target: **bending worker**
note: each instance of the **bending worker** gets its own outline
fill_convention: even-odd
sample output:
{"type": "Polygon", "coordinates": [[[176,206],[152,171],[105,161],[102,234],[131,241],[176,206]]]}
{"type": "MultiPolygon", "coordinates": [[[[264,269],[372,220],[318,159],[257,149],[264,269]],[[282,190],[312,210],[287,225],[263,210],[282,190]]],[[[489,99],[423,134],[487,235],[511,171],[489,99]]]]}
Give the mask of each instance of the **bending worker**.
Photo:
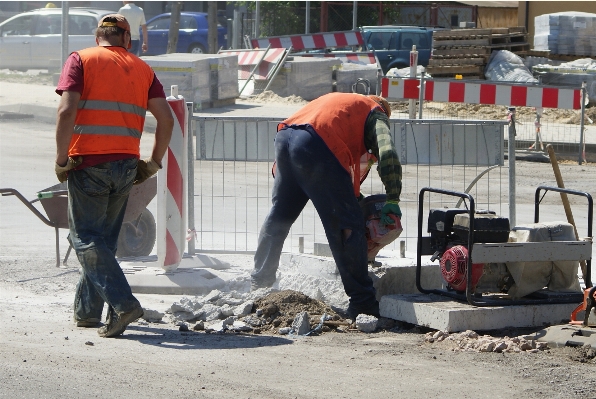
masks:
{"type": "Polygon", "coordinates": [[[96,31],[97,46],[72,53],[65,63],[56,90],[61,97],[58,109],[56,132],[57,149],[55,171],[60,182],[68,181],[68,202],[69,240],[76,252],[82,271],[76,291],[74,305],[74,319],[78,327],[99,327],[104,303],[108,304],[106,324],[98,329],[99,336],[110,337],[121,335],[129,324],[143,315],[143,309],[135,297],[115,257],[117,241],[132,186],[142,182],[158,171],[171,137],[174,121],[162,86],[150,66],[129,51],[131,38],[130,27],[123,15],[111,14],[102,18],[96,31]],[[147,109],[153,114],[157,122],[151,159],[140,160],[140,141],[147,109]]]}
{"type": "Polygon", "coordinates": [[[389,214],[401,217],[401,212],[398,204],[401,191],[401,166],[389,130],[389,118],[391,111],[388,102],[381,97],[347,93],[330,93],[312,101],[279,125],[275,140],[274,184],[272,191],[272,207],[260,231],[255,258],[255,267],[252,273],[252,289],[271,287],[275,281],[283,244],[293,224],[310,198],[321,220],[346,293],[350,299],[348,314],[352,319],[362,313],[379,317],[379,307],[372,281],[368,275],[367,244],[365,233],[365,223],[359,203],[361,177],[369,170],[360,171],[361,158],[371,154],[379,160],[377,169],[386,191],[387,201],[382,210],[381,222],[387,224],[394,223],[389,214]]]}

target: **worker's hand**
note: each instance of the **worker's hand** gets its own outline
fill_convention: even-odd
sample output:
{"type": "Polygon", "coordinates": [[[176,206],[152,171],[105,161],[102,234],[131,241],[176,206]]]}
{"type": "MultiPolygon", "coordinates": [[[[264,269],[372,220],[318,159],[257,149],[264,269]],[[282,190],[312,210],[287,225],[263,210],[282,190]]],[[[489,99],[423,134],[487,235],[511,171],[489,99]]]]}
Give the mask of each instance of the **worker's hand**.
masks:
{"type": "Polygon", "coordinates": [[[82,163],[83,158],[81,156],[74,158],[69,157],[65,165],[61,167],[57,162],[55,165],[55,172],[58,179],[61,183],[67,181],[68,171],[69,171],[75,168],[82,163]]]}
{"type": "Polygon", "coordinates": [[[143,182],[155,174],[159,170],[163,167],[160,165],[151,158],[144,160],[139,160],[137,166],[137,171],[135,179],[133,184],[137,185],[143,182]]]}
{"type": "Polygon", "coordinates": [[[389,200],[391,201],[386,201],[385,205],[381,208],[381,216],[380,220],[382,225],[388,225],[396,223],[388,214],[393,214],[401,218],[402,214],[399,206],[397,201],[393,201],[389,200]]]}
{"type": "Polygon", "coordinates": [[[143,52],[147,52],[148,50],[148,45],[145,43],[143,43],[142,46],[142,50],[143,52]]]}

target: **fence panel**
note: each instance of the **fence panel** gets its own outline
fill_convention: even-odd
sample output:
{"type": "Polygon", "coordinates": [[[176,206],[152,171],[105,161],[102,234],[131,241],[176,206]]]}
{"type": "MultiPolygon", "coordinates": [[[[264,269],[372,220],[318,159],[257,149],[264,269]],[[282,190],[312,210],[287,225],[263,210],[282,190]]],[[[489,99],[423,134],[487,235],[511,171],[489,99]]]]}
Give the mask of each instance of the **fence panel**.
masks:
{"type": "MultiPolygon", "coordinates": [[[[273,181],[271,170],[274,158],[274,139],[279,119],[255,117],[195,117],[196,136],[195,187],[195,224],[197,232],[195,248],[199,252],[253,252],[256,248],[259,230],[270,208],[273,181]]],[[[507,173],[503,171],[503,140],[506,121],[391,120],[391,132],[403,166],[401,203],[404,231],[399,239],[406,241],[406,247],[414,251],[416,243],[417,195],[421,188],[426,186],[464,191],[477,176],[490,168],[496,168],[477,182],[472,191],[479,206],[491,207],[500,206],[495,211],[502,213],[501,202],[507,203],[507,173]]],[[[327,243],[322,224],[310,201],[292,227],[283,251],[298,252],[300,240],[302,236],[305,253],[313,253],[315,243],[327,243]]],[[[362,187],[364,196],[385,192],[377,173],[372,170],[362,187]]],[[[455,206],[455,203],[443,203],[441,198],[437,206],[455,206]]]]}

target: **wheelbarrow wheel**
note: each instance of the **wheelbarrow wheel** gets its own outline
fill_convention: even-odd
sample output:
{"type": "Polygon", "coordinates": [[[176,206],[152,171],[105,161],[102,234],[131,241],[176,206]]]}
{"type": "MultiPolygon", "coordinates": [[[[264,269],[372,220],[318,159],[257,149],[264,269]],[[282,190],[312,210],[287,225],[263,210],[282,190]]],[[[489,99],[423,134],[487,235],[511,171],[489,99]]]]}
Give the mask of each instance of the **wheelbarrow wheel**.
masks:
{"type": "Polygon", "coordinates": [[[119,257],[146,256],[150,254],[155,244],[156,238],[156,225],[154,217],[148,209],[144,209],[139,218],[123,223],[119,235],[116,256],[119,257]]]}

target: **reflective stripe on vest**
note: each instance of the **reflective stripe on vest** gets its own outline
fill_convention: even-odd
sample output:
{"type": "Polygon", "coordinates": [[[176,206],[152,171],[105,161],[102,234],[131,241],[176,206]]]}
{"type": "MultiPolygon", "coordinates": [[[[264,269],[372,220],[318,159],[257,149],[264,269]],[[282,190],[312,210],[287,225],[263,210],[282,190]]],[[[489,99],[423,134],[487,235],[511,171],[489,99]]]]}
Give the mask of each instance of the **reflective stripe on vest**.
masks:
{"type": "Polygon", "coordinates": [[[362,155],[366,154],[367,150],[364,144],[364,130],[367,118],[372,110],[381,108],[376,102],[369,98],[360,94],[334,92],[320,97],[312,101],[290,117],[278,125],[278,130],[291,126],[308,125],[312,126],[341,164],[351,176],[353,183],[355,196],[360,194],[360,163],[362,155]]]}
{"type": "Polygon", "coordinates": [[[149,90],[154,78],[154,72],[147,64],[121,47],[105,47],[99,46],[78,51],[83,66],[84,86],[78,106],[73,136],[69,149],[69,156],[81,155],[127,153],[140,156],[140,140],[146,114],[149,90]]]}

